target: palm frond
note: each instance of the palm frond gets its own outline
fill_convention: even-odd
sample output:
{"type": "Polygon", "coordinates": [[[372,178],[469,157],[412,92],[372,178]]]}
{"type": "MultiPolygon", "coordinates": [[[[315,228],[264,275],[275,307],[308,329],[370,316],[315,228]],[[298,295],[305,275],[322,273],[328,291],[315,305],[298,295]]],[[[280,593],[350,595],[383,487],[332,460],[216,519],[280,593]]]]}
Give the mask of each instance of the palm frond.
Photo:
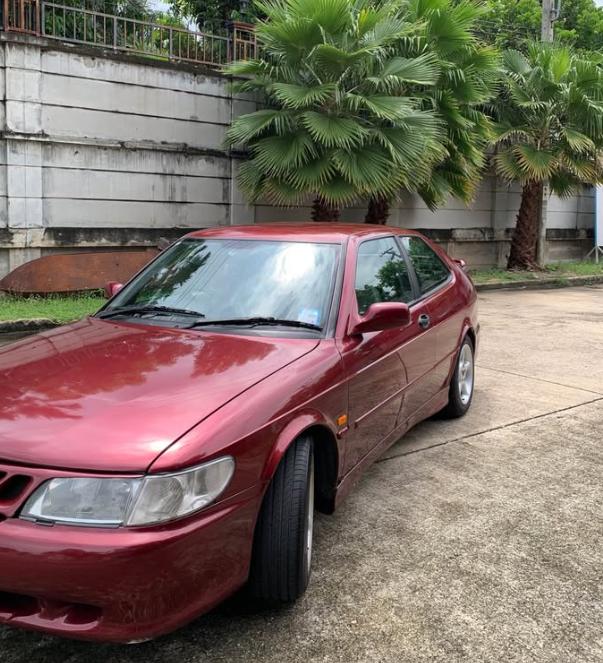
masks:
{"type": "Polygon", "coordinates": [[[339,147],[350,149],[360,144],[366,133],[366,131],[356,119],[333,116],[313,111],[306,111],[302,116],[301,120],[310,135],[319,143],[327,147],[339,147]]]}
{"type": "Polygon", "coordinates": [[[494,144],[501,143],[509,141],[514,142],[520,140],[531,142],[533,138],[532,132],[529,126],[525,125],[514,126],[507,122],[494,124],[494,133],[493,140],[494,144]]]}
{"type": "Polygon", "coordinates": [[[561,133],[570,148],[580,153],[589,152],[594,152],[596,148],[594,141],[586,135],[570,127],[565,126],[561,128],[561,133]]]}
{"type": "Polygon", "coordinates": [[[292,169],[297,169],[309,160],[317,155],[316,148],[310,136],[306,132],[299,131],[291,134],[281,136],[275,135],[261,138],[253,143],[251,150],[256,166],[262,168],[268,176],[281,175],[292,169]]]}
{"type": "Polygon", "coordinates": [[[355,185],[349,182],[341,176],[337,176],[332,178],[317,188],[317,192],[329,203],[335,205],[348,205],[356,201],[362,194],[355,185]]]}
{"type": "Polygon", "coordinates": [[[519,166],[527,179],[542,180],[547,180],[554,171],[556,163],[555,155],[542,149],[529,144],[520,144],[513,147],[513,152],[519,166]]]}
{"type": "Polygon", "coordinates": [[[289,181],[301,191],[317,190],[336,175],[336,170],[331,158],[330,153],[328,153],[310,161],[297,169],[292,171],[288,175],[289,181]]]}
{"type": "Polygon", "coordinates": [[[567,198],[574,194],[580,184],[580,180],[566,171],[558,171],[553,173],[549,179],[549,185],[553,193],[554,193],[561,198],[567,198]]]}
{"type": "Polygon", "coordinates": [[[242,115],[235,119],[227,131],[226,134],[227,143],[233,145],[239,143],[248,143],[254,138],[260,135],[269,127],[273,127],[277,134],[282,134],[291,129],[295,126],[295,117],[289,112],[276,109],[265,109],[256,111],[250,114],[242,115]]]}
{"type": "Polygon", "coordinates": [[[374,113],[377,118],[394,122],[403,121],[414,109],[414,104],[409,98],[403,97],[376,95],[367,96],[363,95],[349,95],[349,99],[356,98],[358,101],[358,108],[363,108],[374,113]]]}
{"type": "Polygon", "coordinates": [[[319,85],[309,86],[292,83],[274,83],[271,88],[272,94],[287,108],[297,109],[310,107],[316,104],[322,105],[331,97],[336,93],[336,83],[326,83],[319,85]]]}
{"type": "Polygon", "coordinates": [[[494,157],[494,162],[498,172],[502,177],[508,181],[516,181],[523,182],[525,178],[525,172],[521,167],[512,148],[506,148],[508,149],[498,150],[494,157]]]}
{"type": "Polygon", "coordinates": [[[392,194],[396,188],[395,181],[395,171],[387,152],[382,148],[376,145],[368,145],[351,151],[339,150],[333,154],[333,161],[347,182],[355,186],[359,191],[368,192],[392,194]]]}
{"type": "Polygon", "coordinates": [[[503,65],[508,75],[513,75],[523,77],[527,75],[531,70],[531,65],[525,56],[517,50],[510,49],[503,52],[503,65]]]}
{"type": "Polygon", "coordinates": [[[393,57],[385,61],[379,75],[368,77],[367,80],[373,84],[377,90],[389,92],[410,83],[431,86],[437,82],[440,72],[439,63],[434,53],[426,53],[418,57],[414,58],[393,57]]]}

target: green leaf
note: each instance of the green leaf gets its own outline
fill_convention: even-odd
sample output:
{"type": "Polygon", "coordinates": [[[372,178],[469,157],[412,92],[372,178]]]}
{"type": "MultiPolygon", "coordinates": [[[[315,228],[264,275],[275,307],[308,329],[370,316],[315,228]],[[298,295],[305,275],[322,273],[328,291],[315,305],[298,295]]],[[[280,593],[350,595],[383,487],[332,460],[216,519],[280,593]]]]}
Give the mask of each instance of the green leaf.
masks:
{"type": "Polygon", "coordinates": [[[589,137],[584,134],[569,127],[563,127],[561,131],[562,134],[569,146],[574,150],[581,153],[588,152],[593,152],[596,148],[595,144],[589,137]]]}
{"type": "Polygon", "coordinates": [[[517,160],[519,166],[528,179],[543,180],[548,179],[554,170],[556,163],[555,155],[545,150],[537,148],[528,144],[520,144],[513,147],[513,152],[517,160]]]}
{"type": "Polygon", "coordinates": [[[324,155],[309,162],[288,174],[289,179],[293,185],[297,187],[299,191],[313,190],[317,189],[334,176],[335,168],[329,155],[324,155]]]}
{"type": "Polygon", "coordinates": [[[522,182],[524,179],[524,172],[520,165],[512,148],[498,151],[493,158],[498,172],[502,177],[508,181],[518,181],[522,182]]]}
{"type": "Polygon", "coordinates": [[[508,123],[494,124],[494,143],[500,143],[509,141],[513,142],[524,141],[530,141],[532,137],[530,127],[523,125],[513,126],[508,123]]]}
{"type": "Polygon", "coordinates": [[[438,136],[437,127],[426,125],[422,131],[409,127],[383,127],[373,130],[375,138],[387,151],[400,172],[406,177],[426,177],[433,163],[441,160],[446,156],[446,152],[438,142],[433,140],[438,136]]]}
{"type": "Polygon", "coordinates": [[[370,96],[350,94],[348,97],[353,102],[354,98],[357,98],[359,107],[364,108],[372,112],[380,119],[392,121],[402,121],[414,110],[412,101],[406,97],[382,96],[370,96]]]}
{"type": "Polygon", "coordinates": [[[338,72],[363,60],[367,57],[368,53],[365,49],[352,50],[353,51],[330,44],[321,44],[313,50],[313,57],[316,63],[316,69],[322,70],[323,78],[331,79],[334,76],[338,77],[338,72]]]}
{"type": "Polygon", "coordinates": [[[362,147],[351,151],[339,150],[333,154],[333,161],[347,182],[356,186],[359,191],[378,193],[393,193],[397,187],[395,182],[396,172],[387,153],[383,148],[374,145],[362,147]]]}
{"type": "Polygon", "coordinates": [[[295,109],[308,107],[317,104],[324,104],[337,90],[335,83],[328,83],[311,87],[292,83],[274,83],[272,89],[274,96],[286,107],[295,109]]]}
{"type": "Polygon", "coordinates": [[[263,185],[262,194],[271,202],[278,205],[287,207],[297,205],[303,200],[303,192],[300,192],[299,189],[285,179],[273,177],[266,179],[263,185]]]}
{"type": "Polygon", "coordinates": [[[419,85],[434,85],[437,81],[440,71],[437,59],[433,53],[427,53],[422,56],[415,58],[409,58],[395,57],[386,61],[379,75],[368,77],[368,80],[372,83],[379,89],[383,89],[387,91],[404,84],[413,83],[419,85]]]}
{"type": "Polygon", "coordinates": [[[555,48],[551,55],[550,66],[553,82],[560,83],[568,73],[571,65],[571,56],[569,51],[564,48],[555,48]]]}
{"type": "Polygon", "coordinates": [[[280,175],[291,169],[297,169],[316,155],[316,149],[309,135],[303,132],[281,136],[271,136],[260,139],[252,145],[253,159],[257,167],[263,169],[266,174],[271,176],[280,175]]]}
{"type": "Polygon", "coordinates": [[[379,21],[374,25],[373,29],[365,33],[360,42],[364,48],[372,50],[386,46],[392,42],[401,38],[408,33],[408,24],[404,19],[392,16],[388,16],[379,21]]]}
{"type": "Polygon", "coordinates": [[[304,17],[310,22],[319,26],[323,32],[332,35],[337,35],[345,31],[351,27],[351,20],[348,0],[289,0],[288,4],[293,12],[297,15],[304,17]]]}
{"type": "Polygon", "coordinates": [[[227,142],[230,144],[247,143],[260,134],[268,127],[273,126],[281,130],[293,127],[293,117],[285,111],[279,110],[268,109],[256,111],[253,113],[240,116],[234,121],[226,133],[227,142]]]}
{"type": "Polygon", "coordinates": [[[319,24],[308,20],[304,16],[299,17],[292,17],[286,20],[260,23],[256,29],[256,36],[261,45],[268,51],[291,60],[299,59],[314,46],[322,42],[323,39],[319,24]]]}
{"type": "Polygon", "coordinates": [[[359,191],[353,184],[347,181],[342,176],[335,176],[316,189],[320,194],[328,203],[336,205],[347,205],[352,203],[359,198],[359,191]]]}
{"type": "Polygon", "coordinates": [[[549,184],[552,191],[561,198],[567,198],[575,193],[581,181],[570,174],[571,173],[558,171],[553,173],[549,179],[549,184]]]}
{"type": "Polygon", "coordinates": [[[351,148],[360,143],[366,132],[356,119],[347,118],[327,115],[314,111],[306,111],[302,116],[302,122],[314,140],[327,147],[338,147],[351,148]]]}
{"type": "Polygon", "coordinates": [[[600,172],[594,159],[565,152],[561,156],[560,160],[563,167],[574,177],[584,183],[598,183],[601,176],[600,172]]]}
{"type": "Polygon", "coordinates": [[[262,170],[258,168],[253,161],[246,161],[241,164],[238,170],[237,181],[240,187],[243,192],[251,202],[254,202],[261,196],[264,178],[262,170]]]}
{"type": "Polygon", "coordinates": [[[509,49],[503,53],[503,65],[508,72],[522,76],[526,76],[531,70],[531,65],[524,55],[518,51],[513,49],[509,49]]]}

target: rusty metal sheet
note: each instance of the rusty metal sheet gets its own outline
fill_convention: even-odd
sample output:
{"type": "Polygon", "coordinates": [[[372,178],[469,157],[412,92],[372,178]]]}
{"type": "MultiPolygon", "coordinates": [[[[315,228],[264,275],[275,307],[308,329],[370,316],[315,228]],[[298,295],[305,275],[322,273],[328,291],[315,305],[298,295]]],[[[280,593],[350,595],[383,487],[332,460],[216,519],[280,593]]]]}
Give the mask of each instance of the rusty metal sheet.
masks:
{"type": "Polygon", "coordinates": [[[0,290],[21,294],[40,294],[63,293],[103,288],[108,281],[126,282],[159,252],[156,248],[134,251],[120,251],[55,254],[35,259],[18,267],[0,281],[0,290]]]}

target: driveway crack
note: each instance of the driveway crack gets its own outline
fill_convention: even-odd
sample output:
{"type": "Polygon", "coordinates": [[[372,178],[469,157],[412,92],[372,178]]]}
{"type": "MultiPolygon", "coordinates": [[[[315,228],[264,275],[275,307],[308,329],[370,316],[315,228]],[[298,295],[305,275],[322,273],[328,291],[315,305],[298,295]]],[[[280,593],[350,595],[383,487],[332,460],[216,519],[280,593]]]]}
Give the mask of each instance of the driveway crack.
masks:
{"type": "Polygon", "coordinates": [[[558,382],[537,377],[535,377],[519,373],[502,369],[488,367],[481,364],[476,364],[476,367],[485,370],[502,373],[531,380],[542,382],[570,389],[581,391],[588,393],[594,394],[599,396],[603,396],[603,393],[581,387],[578,387],[558,382]]]}
{"type": "Polygon", "coordinates": [[[420,448],[381,458],[375,461],[377,464],[383,462],[411,455],[450,444],[464,441],[491,432],[505,429],[510,427],[564,412],[598,402],[603,402],[603,395],[597,398],[577,404],[555,410],[504,424],[449,440],[444,441],[420,448]]]}

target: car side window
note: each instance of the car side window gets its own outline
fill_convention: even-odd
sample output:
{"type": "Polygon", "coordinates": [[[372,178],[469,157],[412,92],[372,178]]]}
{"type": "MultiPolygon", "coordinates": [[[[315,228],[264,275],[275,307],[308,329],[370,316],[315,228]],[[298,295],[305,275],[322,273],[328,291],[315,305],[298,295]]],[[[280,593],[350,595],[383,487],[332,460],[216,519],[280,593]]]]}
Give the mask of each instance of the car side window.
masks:
{"type": "Polygon", "coordinates": [[[419,237],[411,237],[408,236],[400,238],[412,262],[417,278],[421,294],[425,293],[447,280],[450,274],[450,272],[446,266],[434,251],[419,237]]]}
{"type": "Polygon", "coordinates": [[[355,288],[359,314],[364,314],[371,304],[381,302],[409,302],[413,300],[414,295],[407,265],[395,240],[391,237],[365,241],[359,247],[357,257],[355,288]]]}

